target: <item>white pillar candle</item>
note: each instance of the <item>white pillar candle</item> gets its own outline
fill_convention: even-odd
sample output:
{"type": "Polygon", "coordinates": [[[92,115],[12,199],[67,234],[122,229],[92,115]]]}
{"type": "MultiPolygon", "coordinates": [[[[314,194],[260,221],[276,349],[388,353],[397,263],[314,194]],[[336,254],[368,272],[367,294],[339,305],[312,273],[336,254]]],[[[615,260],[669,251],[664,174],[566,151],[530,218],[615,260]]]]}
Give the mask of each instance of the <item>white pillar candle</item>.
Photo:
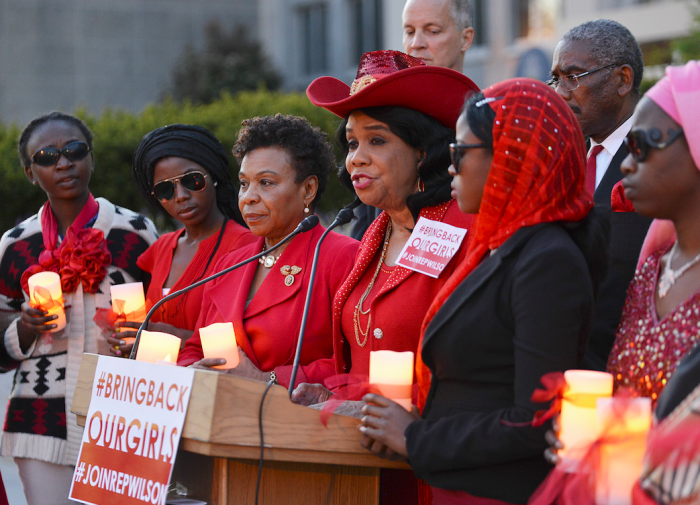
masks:
{"type": "Polygon", "coordinates": [[[596,479],[596,504],[601,505],[630,505],[632,501],[632,493],[633,487],[642,474],[647,435],[651,425],[651,398],[602,398],[597,400],[597,414],[599,431],[608,442],[601,445],[599,472],[596,479]]]}
{"type": "Polygon", "coordinates": [[[410,411],[411,410],[414,364],[414,352],[398,352],[383,350],[370,352],[370,363],[369,382],[377,387],[382,395],[394,401],[410,411]]]}
{"type": "Polygon", "coordinates": [[[60,277],[56,272],[46,271],[32,275],[28,280],[28,286],[30,298],[30,305],[36,308],[40,307],[47,311],[49,316],[54,315],[59,316],[55,319],[47,324],[57,324],[55,329],[47,330],[53,333],[63,330],[66,325],[66,319],[62,296],[62,291],[60,277]]]}
{"type": "Polygon", "coordinates": [[[142,321],[145,316],[145,299],[143,285],[141,282],[111,285],[110,288],[112,303],[112,310],[119,315],[130,315],[126,320],[138,322],[142,321]]]}
{"type": "Polygon", "coordinates": [[[602,397],[608,397],[612,396],[613,378],[611,374],[602,372],[579,370],[569,370],[564,373],[567,386],[562,403],[560,422],[561,431],[559,437],[565,447],[559,454],[564,470],[573,471],[588,447],[597,437],[598,432],[595,399],[602,397]]]}
{"type": "Polygon", "coordinates": [[[176,363],[178,357],[181,340],[177,337],[170,334],[159,332],[153,332],[144,330],[142,332],[136,356],[136,360],[145,362],[156,363],[160,360],[176,363]]]}
{"type": "Polygon", "coordinates": [[[232,322],[225,322],[223,323],[215,323],[206,327],[200,328],[200,336],[203,353],[205,358],[222,358],[226,359],[226,364],[213,367],[219,369],[228,369],[235,368],[239,363],[239,356],[237,347],[237,343],[232,322]]]}

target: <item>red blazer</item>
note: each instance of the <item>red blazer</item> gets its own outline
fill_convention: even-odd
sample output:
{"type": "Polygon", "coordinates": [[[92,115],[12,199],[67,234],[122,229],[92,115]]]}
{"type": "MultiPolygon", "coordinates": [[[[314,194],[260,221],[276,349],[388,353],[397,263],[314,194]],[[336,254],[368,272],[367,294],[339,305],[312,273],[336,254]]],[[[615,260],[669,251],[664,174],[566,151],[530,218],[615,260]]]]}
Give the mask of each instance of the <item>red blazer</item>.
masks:
{"type": "MultiPolygon", "coordinates": [[[[206,287],[199,317],[193,337],[188,340],[178,359],[178,364],[186,366],[203,357],[198,328],[218,322],[233,321],[237,342],[257,367],[264,371],[275,370],[279,383],[287,387],[291,378],[292,367],[315,247],[324,229],[321,225],[313,230],[296,236],[286,248],[246,309],[247,297],[258,263],[251,263],[212,282],[206,287]],[[291,286],[286,286],[280,268],[286,265],[303,267],[291,286]]],[[[322,246],[315,281],[296,383],[304,382],[319,383],[334,373],[331,316],[331,306],[333,297],[352,268],[359,242],[331,231],[322,246]]],[[[264,238],[260,237],[255,243],[226,255],[217,266],[218,271],[262,251],[264,238]]]]}
{"type": "MultiPolygon", "coordinates": [[[[333,342],[336,374],[352,373],[366,381],[369,371],[369,352],[377,350],[410,351],[416,353],[423,319],[434,297],[455,268],[465,258],[470,232],[466,235],[456,256],[451,260],[437,279],[397,266],[387,281],[371,304],[372,319],[368,343],[363,349],[356,344],[354,335],[343,335],[341,327],[341,316],[346,299],[364,274],[371,275],[366,269],[382,246],[389,217],[384,211],[370,226],[362,239],[354,267],[335,298],[333,306],[333,342]],[[376,327],[381,328],[384,336],[380,341],[372,335],[376,327]]],[[[455,199],[436,206],[425,208],[420,212],[420,216],[470,230],[475,216],[460,212],[455,199]]]]}
{"type": "MultiPolygon", "coordinates": [[[[218,248],[209,262],[220,236],[218,232],[200,243],[197,252],[181,277],[172,287],[170,291],[176,291],[216,272],[216,266],[220,259],[230,252],[255,242],[257,238],[249,230],[232,220],[228,220],[218,248]]],[[[138,258],[137,265],[152,276],[147,290],[146,297],[151,306],[163,298],[162,290],[170,272],[174,252],[178,241],[185,229],[163,235],[138,258]]],[[[178,328],[193,330],[198,318],[205,286],[200,286],[175,299],[165,303],[153,316],[152,321],[168,323],[178,328]]]]}

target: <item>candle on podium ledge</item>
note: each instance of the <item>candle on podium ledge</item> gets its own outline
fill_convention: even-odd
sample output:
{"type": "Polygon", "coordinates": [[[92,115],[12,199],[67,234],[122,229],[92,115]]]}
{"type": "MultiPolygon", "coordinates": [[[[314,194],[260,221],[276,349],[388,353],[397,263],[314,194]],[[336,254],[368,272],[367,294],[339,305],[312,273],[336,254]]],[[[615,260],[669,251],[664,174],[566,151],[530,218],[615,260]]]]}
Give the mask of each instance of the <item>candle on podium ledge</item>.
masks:
{"type": "MultiPolygon", "coordinates": [[[[141,282],[112,285],[110,288],[113,312],[117,314],[119,321],[142,322],[146,314],[146,307],[143,286],[141,282]]],[[[133,343],[134,338],[129,338],[127,343],[133,343]]]]}
{"type": "Polygon", "coordinates": [[[32,275],[28,280],[28,286],[30,298],[30,305],[35,308],[39,308],[48,312],[48,315],[58,315],[57,319],[53,320],[48,324],[57,324],[56,328],[49,330],[52,334],[64,329],[66,325],[66,319],[60,277],[56,272],[46,271],[32,275]]]}
{"type": "Polygon", "coordinates": [[[228,369],[235,368],[239,363],[239,356],[237,347],[237,343],[232,322],[225,322],[223,323],[215,323],[206,327],[200,328],[200,336],[203,353],[205,358],[222,358],[226,359],[226,364],[213,367],[219,369],[228,369]]]}
{"type": "Polygon", "coordinates": [[[179,352],[181,342],[180,338],[170,334],[160,332],[144,331],[142,331],[136,356],[136,360],[145,362],[156,363],[160,360],[176,363],[179,352]]]}
{"type": "Polygon", "coordinates": [[[370,363],[369,382],[377,387],[381,395],[394,401],[410,411],[411,410],[414,367],[414,352],[398,352],[383,350],[370,352],[370,363]]]}
{"type": "Polygon", "coordinates": [[[574,471],[578,462],[590,444],[597,438],[598,428],[596,409],[596,398],[612,397],[613,379],[611,374],[602,372],[579,370],[569,370],[564,373],[567,386],[563,399],[560,418],[561,431],[559,437],[565,447],[559,454],[563,470],[574,471]]]}
{"type": "Polygon", "coordinates": [[[600,465],[596,480],[596,504],[601,505],[630,505],[632,501],[632,491],[636,481],[640,478],[643,468],[643,461],[646,450],[647,435],[651,425],[651,398],[602,398],[597,401],[597,414],[600,432],[604,440],[600,449],[600,465]]]}

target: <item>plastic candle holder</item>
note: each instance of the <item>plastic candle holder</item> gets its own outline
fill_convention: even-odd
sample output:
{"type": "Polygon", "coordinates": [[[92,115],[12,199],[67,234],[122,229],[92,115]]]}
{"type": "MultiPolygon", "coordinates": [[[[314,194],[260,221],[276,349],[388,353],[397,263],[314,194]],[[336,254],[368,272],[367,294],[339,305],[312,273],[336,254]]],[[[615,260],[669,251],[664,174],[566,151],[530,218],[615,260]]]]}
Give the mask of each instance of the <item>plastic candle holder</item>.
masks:
{"type": "Polygon", "coordinates": [[[176,363],[178,356],[181,342],[180,338],[170,334],[159,332],[153,332],[144,330],[142,332],[136,356],[136,360],[145,362],[156,363],[160,360],[176,363]]]}
{"type": "Polygon", "coordinates": [[[206,327],[200,328],[200,336],[203,352],[205,358],[222,358],[226,359],[226,364],[213,367],[219,369],[228,369],[235,368],[239,363],[239,356],[237,347],[237,343],[232,322],[225,322],[223,323],[215,323],[206,327]]]}
{"type": "Polygon", "coordinates": [[[413,378],[414,372],[414,352],[397,352],[385,350],[370,352],[370,365],[369,382],[379,390],[380,394],[392,400],[401,405],[409,411],[411,410],[413,378]]]}
{"type": "Polygon", "coordinates": [[[112,310],[119,316],[119,320],[133,322],[141,322],[144,318],[146,314],[146,307],[143,286],[141,282],[112,285],[110,288],[112,303],[112,310]]]}
{"type": "Polygon", "coordinates": [[[32,275],[28,280],[28,286],[30,297],[30,306],[47,311],[49,316],[57,314],[58,318],[47,324],[57,324],[56,328],[47,331],[53,333],[63,330],[66,325],[66,320],[60,277],[56,272],[46,271],[32,275]]]}
{"type": "Polygon", "coordinates": [[[634,484],[640,478],[643,468],[643,461],[646,450],[647,435],[651,425],[651,398],[602,398],[597,400],[597,410],[598,426],[604,441],[600,449],[600,466],[596,481],[596,504],[601,505],[629,505],[633,502],[631,497],[634,484]]]}
{"type": "Polygon", "coordinates": [[[596,398],[612,397],[613,379],[611,374],[602,372],[579,370],[569,370],[564,373],[567,386],[563,399],[560,420],[561,431],[559,437],[565,447],[559,454],[564,470],[573,471],[588,447],[597,438],[598,426],[596,411],[596,398]]]}

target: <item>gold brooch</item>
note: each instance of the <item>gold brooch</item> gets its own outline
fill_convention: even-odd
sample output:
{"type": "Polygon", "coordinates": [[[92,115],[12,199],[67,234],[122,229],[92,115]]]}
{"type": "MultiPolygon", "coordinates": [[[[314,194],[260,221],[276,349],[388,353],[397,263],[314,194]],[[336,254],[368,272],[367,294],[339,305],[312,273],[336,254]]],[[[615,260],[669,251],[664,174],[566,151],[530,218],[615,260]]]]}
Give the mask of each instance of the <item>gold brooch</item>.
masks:
{"type": "Polygon", "coordinates": [[[295,280],[295,275],[299,274],[302,270],[302,268],[297,266],[292,266],[286,265],[280,268],[281,273],[286,277],[284,281],[286,286],[291,287],[295,280]]]}
{"type": "Polygon", "coordinates": [[[377,80],[376,78],[370,75],[365,75],[359,79],[355,79],[352,84],[350,92],[351,96],[360,91],[377,80]]]}

